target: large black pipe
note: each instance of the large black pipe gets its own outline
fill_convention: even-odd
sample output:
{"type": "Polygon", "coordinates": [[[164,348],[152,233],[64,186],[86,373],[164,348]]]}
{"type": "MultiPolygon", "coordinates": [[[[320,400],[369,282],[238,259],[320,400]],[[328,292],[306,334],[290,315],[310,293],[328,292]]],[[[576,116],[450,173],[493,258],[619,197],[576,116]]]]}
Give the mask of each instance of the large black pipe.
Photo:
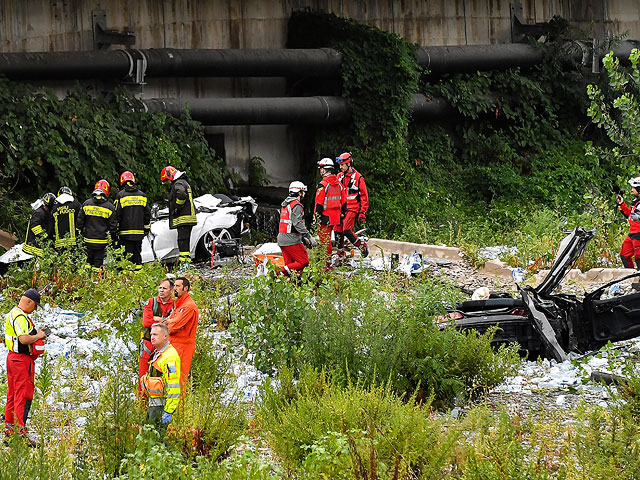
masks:
{"type": "MultiPolygon", "coordinates": [[[[138,50],[121,50],[78,52],[6,53],[0,55],[0,73],[12,79],[124,78],[133,74],[142,67],[146,77],[217,77],[244,76],[260,77],[313,76],[328,77],[337,75],[342,59],[341,53],[331,49],[266,49],[262,50],[202,49],[198,50],[154,49],[138,50]]],[[[420,48],[417,53],[417,61],[433,73],[447,73],[502,69],[517,67],[529,68],[540,63],[543,54],[535,46],[523,44],[497,44],[491,45],[440,46],[420,48]]],[[[563,45],[576,48],[565,48],[566,56],[575,61],[582,61],[586,56],[586,45],[575,42],[563,45]]],[[[614,48],[614,53],[621,59],[627,59],[631,49],[638,46],[638,42],[627,41],[614,48]]]]}
{"type": "MultiPolygon", "coordinates": [[[[193,99],[189,100],[175,99],[153,99],[142,101],[146,109],[153,112],[162,112],[172,115],[179,115],[188,107],[192,118],[206,125],[256,125],[279,124],[335,124],[347,122],[351,117],[351,110],[346,99],[341,97],[317,96],[315,97],[220,98],[193,99]]],[[[443,118],[451,115],[456,112],[444,99],[415,95],[410,105],[410,112],[414,120],[429,120],[443,118]]]]}

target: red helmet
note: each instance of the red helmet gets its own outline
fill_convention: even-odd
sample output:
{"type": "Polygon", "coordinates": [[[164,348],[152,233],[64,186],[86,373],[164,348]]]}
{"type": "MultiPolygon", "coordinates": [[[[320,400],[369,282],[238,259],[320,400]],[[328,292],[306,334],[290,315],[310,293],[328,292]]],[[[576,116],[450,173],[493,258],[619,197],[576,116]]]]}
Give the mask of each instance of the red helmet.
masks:
{"type": "Polygon", "coordinates": [[[167,166],[162,169],[160,177],[161,181],[163,182],[167,180],[173,181],[178,171],[175,167],[171,166],[167,166]]]}
{"type": "Polygon", "coordinates": [[[352,162],[353,158],[351,153],[347,152],[340,154],[340,156],[336,157],[336,163],[338,164],[342,164],[344,163],[349,164],[352,162]]]}
{"type": "Polygon", "coordinates": [[[131,183],[135,183],[135,178],[133,174],[129,171],[126,171],[121,174],[120,179],[120,185],[122,186],[125,182],[130,181],[131,183]]]}
{"type": "Polygon", "coordinates": [[[102,179],[98,181],[97,181],[95,185],[94,190],[99,190],[103,192],[108,198],[110,190],[110,185],[108,181],[102,179]]]}

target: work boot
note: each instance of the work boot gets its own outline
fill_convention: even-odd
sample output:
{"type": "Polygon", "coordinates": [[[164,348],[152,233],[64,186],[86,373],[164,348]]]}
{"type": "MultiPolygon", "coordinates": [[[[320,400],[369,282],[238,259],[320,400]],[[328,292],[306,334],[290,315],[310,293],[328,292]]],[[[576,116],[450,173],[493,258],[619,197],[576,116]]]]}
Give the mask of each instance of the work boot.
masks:
{"type": "Polygon", "coordinates": [[[367,242],[363,239],[361,243],[361,256],[365,259],[368,255],[369,254],[367,242]]]}
{"type": "Polygon", "coordinates": [[[630,269],[634,268],[634,267],[630,258],[622,255],[620,255],[624,268],[628,268],[630,269]]]}

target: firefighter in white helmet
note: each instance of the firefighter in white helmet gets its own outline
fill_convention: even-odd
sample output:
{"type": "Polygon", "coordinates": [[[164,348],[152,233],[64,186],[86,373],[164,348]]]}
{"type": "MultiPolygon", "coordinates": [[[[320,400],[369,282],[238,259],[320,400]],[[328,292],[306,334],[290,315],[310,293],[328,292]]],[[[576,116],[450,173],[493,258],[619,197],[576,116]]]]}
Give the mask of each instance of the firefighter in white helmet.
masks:
{"type": "Polygon", "coordinates": [[[640,269],[640,177],[633,177],[628,182],[632,188],[634,199],[632,205],[628,206],[620,194],[617,195],[617,202],[619,210],[627,217],[629,224],[629,233],[623,242],[620,253],[621,260],[625,268],[636,268],[640,269]],[[635,266],[634,263],[634,256],[635,258],[635,266]]]}
{"type": "MultiPolygon", "coordinates": [[[[321,243],[325,246],[327,255],[327,268],[330,268],[332,250],[331,235],[335,228],[340,227],[343,217],[346,212],[346,190],[343,186],[334,172],[334,162],[329,158],[323,158],[317,164],[322,178],[317,187],[315,199],[315,213],[319,218],[320,226],[318,230],[318,235],[321,243]]],[[[336,237],[341,236],[341,228],[340,233],[336,233],[336,237]]],[[[340,238],[335,239],[340,243],[340,238]]]]}
{"type": "Polygon", "coordinates": [[[305,226],[304,217],[304,209],[301,202],[308,188],[301,181],[294,181],[289,186],[289,193],[286,199],[282,203],[279,225],[279,232],[277,238],[277,242],[282,251],[285,265],[279,272],[288,276],[294,271],[300,271],[310,263],[305,245],[312,247],[318,244],[305,226]]]}

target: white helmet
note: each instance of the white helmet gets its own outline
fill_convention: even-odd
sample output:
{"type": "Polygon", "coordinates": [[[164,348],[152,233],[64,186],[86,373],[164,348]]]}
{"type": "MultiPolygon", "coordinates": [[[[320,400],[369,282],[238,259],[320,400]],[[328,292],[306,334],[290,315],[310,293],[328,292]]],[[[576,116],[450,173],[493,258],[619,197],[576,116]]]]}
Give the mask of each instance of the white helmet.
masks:
{"type": "Polygon", "coordinates": [[[299,181],[294,181],[290,183],[289,188],[289,192],[292,193],[298,193],[301,191],[306,192],[308,187],[301,182],[299,181]]]}
{"type": "Polygon", "coordinates": [[[334,167],[334,162],[330,158],[324,157],[326,158],[323,158],[319,161],[317,163],[318,168],[333,169],[334,167]]]}
{"type": "Polygon", "coordinates": [[[628,181],[629,185],[638,189],[639,187],[640,189],[640,177],[636,177],[632,178],[628,181]]]}

